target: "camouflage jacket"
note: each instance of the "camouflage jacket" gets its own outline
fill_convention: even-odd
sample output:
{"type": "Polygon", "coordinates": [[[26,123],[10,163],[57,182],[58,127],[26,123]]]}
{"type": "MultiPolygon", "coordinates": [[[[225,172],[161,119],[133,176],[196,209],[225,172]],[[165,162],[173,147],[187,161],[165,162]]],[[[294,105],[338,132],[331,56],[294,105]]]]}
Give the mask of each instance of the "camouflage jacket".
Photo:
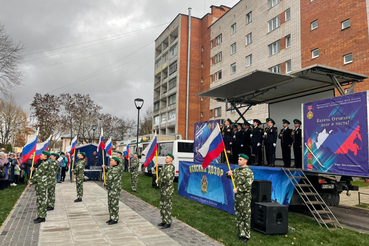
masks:
{"type": "Polygon", "coordinates": [[[175,175],[175,168],[173,164],[171,163],[167,164],[163,164],[165,165],[161,168],[161,171],[158,178],[158,183],[160,187],[173,187],[173,182],[175,175]]]}
{"type": "Polygon", "coordinates": [[[247,166],[245,167],[239,167],[234,170],[233,173],[235,185],[238,193],[249,193],[251,196],[251,190],[252,184],[254,180],[254,175],[251,169],[247,166]]]}
{"type": "Polygon", "coordinates": [[[106,188],[110,190],[115,189],[121,189],[122,171],[123,171],[122,166],[123,165],[116,165],[118,166],[113,166],[105,167],[106,171],[107,171],[106,178],[106,188]]]}
{"type": "Polygon", "coordinates": [[[49,185],[55,185],[57,181],[57,180],[56,176],[59,171],[59,165],[57,161],[51,161],[49,164],[51,173],[49,179],[49,185]]]}
{"type": "Polygon", "coordinates": [[[39,166],[38,165],[37,171],[32,177],[30,181],[29,180],[30,184],[36,184],[44,186],[47,186],[48,184],[49,178],[51,175],[51,170],[50,163],[47,161],[49,160],[43,160],[39,166]]]}
{"type": "Polygon", "coordinates": [[[131,162],[130,163],[130,171],[133,172],[137,172],[139,167],[139,159],[137,158],[132,158],[131,162]]]}
{"type": "Polygon", "coordinates": [[[85,164],[85,160],[84,159],[80,159],[82,160],[79,160],[76,164],[74,168],[73,173],[77,176],[83,177],[84,175],[85,164]]]}

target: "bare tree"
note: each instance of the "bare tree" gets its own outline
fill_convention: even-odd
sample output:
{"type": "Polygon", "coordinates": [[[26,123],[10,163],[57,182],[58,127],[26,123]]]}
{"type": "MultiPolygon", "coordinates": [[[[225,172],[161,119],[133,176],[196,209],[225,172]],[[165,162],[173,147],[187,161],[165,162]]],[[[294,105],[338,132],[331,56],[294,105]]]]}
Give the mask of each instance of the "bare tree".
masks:
{"type": "Polygon", "coordinates": [[[25,46],[21,43],[15,43],[11,37],[5,32],[4,26],[0,23],[0,92],[4,94],[4,95],[8,94],[9,90],[10,89],[20,84],[22,76],[22,74],[18,67],[22,60],[22,55],[21,53],[25,46]]]}
{"type": "Polygon", "coordinates": [[[150,106],[146,111],[144,116],[140,123],[140,135],[151,134],[152,132],[152,109],[150,106]]]}

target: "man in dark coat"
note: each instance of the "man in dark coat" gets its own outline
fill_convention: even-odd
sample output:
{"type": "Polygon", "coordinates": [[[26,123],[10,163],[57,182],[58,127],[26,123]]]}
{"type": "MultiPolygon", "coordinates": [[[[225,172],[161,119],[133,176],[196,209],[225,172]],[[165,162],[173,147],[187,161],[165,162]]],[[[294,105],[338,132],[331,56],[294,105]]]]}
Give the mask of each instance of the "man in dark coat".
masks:
{"type": "MultiPolygon", "coordinates": [[[[230,119],[227,119],[223,128],[223,139],[226,151],[228,158],[229,161],[231,161],[231,153],[233,138],[233,131],[231,126],[232,122],[230,119]]],[[[223,162],[227,162],[226,161],[224,156],[223,162]]]]}
{"type": "Polygon", "coordinates": [[[244,153],[245,154],[249,157],[251,157],[251,152],[252,144],[251,139],[252,131],[250,127],[250,123],[246,121],[244,124],[244,133],[243,137],[244,153]]]}
{"type": "Polygon", "coordinates": [[[275,154],[277,138],[278,133],[277,132],[277,127],[273,126],[275,125],[275,121],[273,119],[269,118],[266,119],[267,127],[264,133],[266,157],[268,165],[269,166],[274,167],[275,165],[275,154]]]}
{"type": "MultiPolygon", "coordinates": [[[[234,158],[239,156],[237,155],[242,154],[246,153],[245,152],[244,137],[244,132],[242,128],[242,124],[240,123],[238,123],[237,127],[237,131],[235,135],[236,135],[236,156],[235,154],[234,158]]],[[[237,159],[238,162],[238,157],[237,159]]]]}
{"type": "Polygon", "coordinates": [[[290,122],[288,120],[284,119],[282,120],[283,126],[284,127],[280,130],[279,137],[280,141],[281,139],[282,156],[284,164],[284,168],[285,167],[289,168],[291,165],[291,146],[293,141],[292,138],[292,131],[289,127],[290,122]]]}
{"type": "Polygon", "coordinates": [[[293,142],[293,146],[295,161],[295,168],[302,168],[302,139],[301,130],[302,132],[301,125],[301,121],[297,119],[294,119],[295,128],[292,132],[293,142]]]}
{"type": "Polygon", "coordinates": [[[254,119],[253,122],[254,127],[252,131],[251,137],[252,147],[252,154],[256,155],[255,156],[254,165],[261,165],[262,161],[262,153],[261,148],[263,137],[263,130],[260,128],[261,122],[259,119],[254,119]]]}

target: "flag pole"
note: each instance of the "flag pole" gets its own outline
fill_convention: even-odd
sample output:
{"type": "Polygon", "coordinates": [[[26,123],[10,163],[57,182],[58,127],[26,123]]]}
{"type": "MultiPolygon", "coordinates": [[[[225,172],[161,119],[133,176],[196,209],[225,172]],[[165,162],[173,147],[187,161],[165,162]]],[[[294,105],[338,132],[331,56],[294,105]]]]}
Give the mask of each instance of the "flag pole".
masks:
{"type": "MultiPolygon", "coordinates": [[[[224,149],[224,152],[228,166],[230,171],[232,171],[230,167],[229,161],[228,158],[225,147],[224,149]]],[[[235,187],[236,189],[235,185],[233,175],[231,177],[234,189],[235,187]]]]}
{"type": "MultiPolygon", "coordinates": [[[[104,183],[105,185],[105,177],[106,179],[105,172],[105,168],[103,168],[103,173],[104,183]]],[[[103,160],[103,165],[105,166],[104,152],[104,149],[102,150],[103,152],[102,151],[103,160]]]]}
{"type": "MultiPolygon", "coordinates": [[[[156,180],[158,180],[158,166],[156,166],[156,180]]],[[[156,164],[158,164],[158,158],[157,149],[156,152],[156,164]]],[[[157,185],[158,187],[158,182],[157,185]]]]}
{"type": "MultiPolygon", "coordinates": [[[[76,150],[75,148],[73,155],[72,167],[71,172],[74,168],[75,158],[75,154],[76,150]]],[[[73,171],[72,174],[71,182],[73,182],[73,171]]]]}
{"type": "MultiPolygon", "coordinates": [[[[32,162],[32,166],[31,166],[33,169],[34,165],[35,157],[35,153],[34,151],[32,162]]],[[[29,181],[32,177],[32,175],[33,171],[31,170],[29,181]]]]}
{"type": "Polygon", "coordinates": [[[130,172],[130,160],[129,151],[128,154],[128,172],[130,172]]]}

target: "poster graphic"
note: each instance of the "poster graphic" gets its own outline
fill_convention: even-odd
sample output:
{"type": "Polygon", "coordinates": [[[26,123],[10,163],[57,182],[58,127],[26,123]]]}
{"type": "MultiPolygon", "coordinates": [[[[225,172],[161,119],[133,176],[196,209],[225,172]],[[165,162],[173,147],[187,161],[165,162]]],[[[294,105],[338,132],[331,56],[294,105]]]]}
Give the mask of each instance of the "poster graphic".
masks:
{"type": "MultiPolygon", "coordinates": [[[[221,120],[215,120],[211,121],[199,122],[195,123],[194,132],[194,161],[197,162],[203,162],[204,158],[199,152],[199,151],[210,135],[218,123],[220,126],[221,120]]],[[[219,163],[220,161],[220,157],[217,158],[217,159],[212,162],[214,163],[219,163]]]]}

